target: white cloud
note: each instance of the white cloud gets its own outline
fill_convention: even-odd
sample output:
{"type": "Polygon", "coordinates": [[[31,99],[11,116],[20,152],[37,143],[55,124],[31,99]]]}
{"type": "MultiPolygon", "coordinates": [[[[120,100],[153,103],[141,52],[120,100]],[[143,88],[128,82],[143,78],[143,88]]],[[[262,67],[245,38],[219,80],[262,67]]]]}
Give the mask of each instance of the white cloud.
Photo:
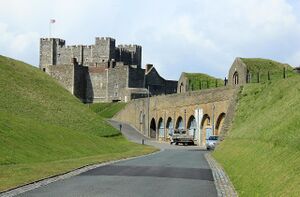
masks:
{"type": "Polygon", "coordinates": [[[16,52],[21,53],[23,52],[30,47],[33,43],[37,43],[37,42],[39,38],[39,34],[35,32],[30,32],[23,34],[19,34],[17,35],[12,39],[9,47],[11,51],[18,51],[16,52]]]}
{"type": "Polygon", "coordinates": [[[295,64],[299,64],[297,55],[300,50],[300,15],[298,11],[300,3],[293,0],[214,0],[188,0],[184,1],[176,0],[146,0],[142,1],[134,0],[123,1],[119,0],[80,0],[76,1],[66,0],[41,1],[37,0],[12,0],[2,2],[1,7],[5,8],[0,12],[0,53],[8,54],[35,64],[38,64],[38,35],[48,36],[48,23],[50,18],[55,18],[56,22],[53,29],[53,34],[66,40],[68,44],[92,44],[95,36],[108,36],[115,37],[118,43],[134,43],[143,45],[144,63],[155,63],[163,76],[170,77],[175,79],[179,77],[181,71],[204,72],[221,77],[225,77],[228,68],[236,56],[257,57],[264,57],[295,64]]]}
{"type": "Polygon", "coordinates": [[[38,44],[39,36],[40,35],[36,32],[31,32],[19,33],[10,31],[8,25],[0,22],[0,36],[1,34],[0,41],[0,54],[9,56],[14,58],[21,59],[25,61],[32,62],[30,52],[32,53],[36,52],[38,44]]]}

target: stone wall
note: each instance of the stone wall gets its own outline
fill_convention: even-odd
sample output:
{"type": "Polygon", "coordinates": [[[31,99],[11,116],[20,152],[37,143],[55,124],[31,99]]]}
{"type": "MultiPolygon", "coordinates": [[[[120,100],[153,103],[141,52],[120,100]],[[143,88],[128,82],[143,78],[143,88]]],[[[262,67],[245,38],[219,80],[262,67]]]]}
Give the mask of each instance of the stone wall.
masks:
{"type": "Polygon", "coordinates": [[[90,103],[91,102],[103,102],[107,101],[107,69],[106,69],[103,67],[88,67],[88,71],[86,74],[86,98],[86,102],[90,103]]]}
{"type": "Polygon", "coordinates": [[[94,45],[86,46],[80,45],[66,46],[65,40],[57,38],[41,38],[40,43],[40,68],[45,71],[50,66],[47,73],[54,77],[62,84],[73,94],[85,102],[98,102],[121,101],[127,101],[132,98],[145,97],[145,89],[149,84],[152,95],[175,93],[174,88],[177,82],[166,80],[160,76],[154,68],[145,76],[145,70],[141,68],[142,47],[138,45],[120,45],[115,48],[115,39],[108,37],[96,37],[94,45]],[[72,71],[67,69],[73,67],[72,71]],[[142,91],[138,89],[143,89],[142,91]]]}
{"type": "Polygon", "coordinates": [[[87,101],[86,100],[86,96],[87,80],[87,67],[79,66],[74,66],[74,95],[78,98],[83,102],[87,101]]]}
{"type": "Polygon", "coordinates": [[[139,68],[141,68],[142,52],[142,47],[138,45],[118,45],[117,49],[116,47],[117,52],[116,59],[117,61],[121,61],[125,63],[123,64],[130,65],[135,65],[139,68]]]}
{"type": "Polygon", "coordinates": [[[108,61],[112,59],[115,59],[115,39],[107,37],[100,37],[102,38],[97,37],[96,40],[95,45],[92,46],[92,52],[93,62],[95,63],[99,62],[97,63],[108,61]]]}
{"type": "Polygon", "coordinates": [[[54,78],[66,89],[71,93],[74,94],[74,65],[50,65],[44,68],[47,69],[44,71],[54,78]]]}
{"type": "Polygon", "coordinates": [[[108,100],[111,101],[125,101],[125,96],[127,96],[125,90],[128,86],[128,78],[129,66],[125,65],[117,65],[117,66],[108,70],[108,100]]]}
{"type": "Polygon", "coordinates": [[[233,86],[242,85],[247,83],[247,67],[244,63],[240,58],[236,58],[231,67],[229,71],[228,78],[228,84],[229,86],[233,86]],[[238,77],[238,84],[235,84],[234,77],[235,73],[237,73],[238,77]]]}
{"type": "Polygon", "coordinates": [[[186,76],[185,73],[182,73],[178,81],[177,93],[185,93],[187,90],[188,85],[188,81],[186,76]]]}
{"type": "MultiPolygon", "coordinates": [[[[199,145],[204,145],[205,140],[205,127],[215,128],[223,126],[217,125],[217,120],[224,112],[225,118],[232,97],[236,90],[228,88],[216,88],[218,89],[213,89],[191,92],[180,94],[176,94],[161,96],[156,96],[149,98],[137,99],[132,101],[121,111],[113,119],[130,124],[140,130],[143,135],[150,136],[151,134],[150,123],[152,119],[155,121],[156,127],[156,139],[168,140],[167,129],[167,120],[171,119],[174,126],[180,117],[183,119],[184,127],[187,128],[188,126],[189,119],[196,116],[195,111],[197,109],[201,109],[203,113],[203,117],[201,119],[206,115],[210,118],[211,123],[207,125],[201,125],[202,131],[198,131],[198,136],[196,140],[199,145]],[[160,119],[163,121],[164,135],[162,138],[158,135],[158,122],[160,119]],[[149,113],[148,110],[148,105],[149,107],[149,113]]],[[[201,121],[196,124],[205,124],[201,121]]]]}
{"type": "Polygon", "coordinates": [[[145,74],[145,70],[140,68],[135,68],[129,67],[129,74],[128,87],[135,88],[144,88],[145,86],[144,82],[145,78],[144,80],[145,74]]]}

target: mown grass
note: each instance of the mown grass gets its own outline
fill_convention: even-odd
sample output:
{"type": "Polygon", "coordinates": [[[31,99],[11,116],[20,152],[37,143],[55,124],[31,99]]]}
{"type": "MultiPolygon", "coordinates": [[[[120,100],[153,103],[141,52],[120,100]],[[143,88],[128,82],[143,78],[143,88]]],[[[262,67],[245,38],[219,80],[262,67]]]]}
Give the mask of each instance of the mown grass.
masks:
{"type": "Polygon", "coordinates": [[[125,107],[126,103],[120,102],[115,102],[110,103],[97,103],[91,104],[89,105],[90,109],[102,117],[107,118],[112,118],[114,115],[125,107]]]}
{"type": "Polygon", "coordinates": [[[224,86],[224,81],[221,79],[215,78],[211,76],[201,73],[186,73],[186,77],[188,78],[189,84],[189,90],[193,90],[191,91],[197,90],[214,88],[224,86]]]}
{"type": "Polygon", "coordinates": [[[290,78],[267,83],[246,85],[240,94],[238,108],[231,131],[224,141],[220,143],[213,155],[223,166],[230,177],[240,196],[300,196],[300,101],[300,76],[295,76],[290,78]]]}
{"type": "Polygon", "coordinates": [[[246,64],[251,76],[250,78],[250,82],[253,83],[257,83],[259,78],[259,82],[266,82],[270,80],[274,80],[283,79],[284,77],[284,70],[283,70],[285,67],[285,74],[287,78],[297,75],[293,72],[293,68],[290,65],[267,59],[257,58],[241,58],[244,63],[246,64]]]}
{"type": "Polygon", "coordinates": [[[92,163],[96,163],[144,154],[155,151],[153,147],[139,145],[129,142],[123,138],[119,131],[110,126],[103,118],[90,110],[49,76],[38,69],[19,61],[0,56],[0,171],[0,191],[15,187],[42,178],[60,173],[92,163]]]}

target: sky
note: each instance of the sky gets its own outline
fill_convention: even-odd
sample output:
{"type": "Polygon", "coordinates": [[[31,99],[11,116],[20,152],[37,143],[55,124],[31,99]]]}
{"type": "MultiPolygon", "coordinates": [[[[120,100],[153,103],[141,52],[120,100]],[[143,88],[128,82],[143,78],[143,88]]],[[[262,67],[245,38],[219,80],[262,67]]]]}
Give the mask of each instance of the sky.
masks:
{"type": "Polygon", "coordinates": [[[0,54],[24,61],[38,67],[39,61],[39,38],[49,36],[49,22],[51,18],[57,20],[52,26],[52,37],[65,38],[67,46],[81,44],[87,45],[94,44],[96,37],[114,37],[117,44],[138,44],[143,46],[143,64],[152,63],[164,78],[178,80],[182,72],[193,72],[204,73],[221,78],[226,77],[230,67],[236,57],[256,57],[272,59],[295,66],[300,66],[300,0],[155,0],[37,0],[0,0],[1,4],[0,21],[0,54]]]}

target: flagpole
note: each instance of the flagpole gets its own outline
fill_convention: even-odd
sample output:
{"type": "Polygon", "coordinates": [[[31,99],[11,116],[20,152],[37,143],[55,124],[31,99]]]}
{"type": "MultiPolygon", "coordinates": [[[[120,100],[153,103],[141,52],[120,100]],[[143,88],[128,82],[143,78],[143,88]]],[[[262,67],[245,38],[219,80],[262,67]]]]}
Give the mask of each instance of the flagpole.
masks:
{"type": "Polygon", "coordinates": [[[49,22],[49,38],[51,38],[52,34],[52,24],[54,24],[56,22],[55,19],[50,19],[49,22]]]}
{"type": "Polygon", "coordinates": [[[49,38],[51,38],[51,19],[49,22],[49,38]]]}

